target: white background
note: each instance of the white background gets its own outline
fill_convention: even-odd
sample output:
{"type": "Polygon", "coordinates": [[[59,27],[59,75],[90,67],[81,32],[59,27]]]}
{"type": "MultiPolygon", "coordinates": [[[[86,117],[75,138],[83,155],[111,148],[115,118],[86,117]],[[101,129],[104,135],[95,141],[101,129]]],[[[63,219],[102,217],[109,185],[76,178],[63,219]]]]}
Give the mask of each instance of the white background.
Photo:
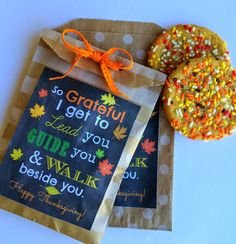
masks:
{"type": "MultiPolygon", "coordinates": [[[[211,0],[199,1],[146,1],[137,0],[133,1],[123,0],[116,1],[108,0],[91,1],[72,0],[56,1],[42,0],[30,1],[24,0],[18,1],[0,0],[0,20],[1,26],[0,41],[0,122],[2,122],[24,75],[38,41],[39,34],[43,27],[54,27],[78,17],[120,20],[145,21],[158,23],[164,27],[179,23],[196,24],[208,27],[218,33],[227,41],[231,56],[232,63],[236,66],[236,50],[235,46],[236,36],[235,26],[236,18],[236,2],[211,0]]],[[[142,244],[236,244],[236,145],[236,134],[220,141],[208,142],[191,141],[179,135],[175,139],[173,210],[173,232],[168,232],[127,229],[107,228],[102,244],[125,244],[129,243],[142,244]]],[[[62,244],[72,244],[78,242],[70,238],[32,222],[0,210],[0,243],[9,244],[49,244],[53,243],[62,244]]]]}

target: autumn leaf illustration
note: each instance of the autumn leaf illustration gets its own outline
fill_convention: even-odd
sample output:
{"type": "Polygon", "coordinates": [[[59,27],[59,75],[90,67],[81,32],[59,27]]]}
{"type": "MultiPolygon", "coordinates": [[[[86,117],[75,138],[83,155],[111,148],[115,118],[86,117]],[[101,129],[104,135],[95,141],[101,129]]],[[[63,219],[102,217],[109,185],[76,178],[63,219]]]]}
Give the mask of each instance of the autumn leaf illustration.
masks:
{"type": "Polygon", "coordinates": [[[101,162],[99,162],[99,164],[98,168],[100,172],[103,176],[110,175],[112,174],[112,171],[111,171],[114,165],[110,164],[109,163],[107,158],[106,160],[105,160],[101,162]]]}
{"type": "Polygon", "coordinates": [[[115,100],[114,96],[112,96],[109,92],[107,96],[107,94],[101,95],[101,100],[104,102],[102,103],[109,106],[114,105],[116,104],[116,100],[115,100]]]}
{"type": "Polygon", "coordinates": [[[156,148],[154,147],[155,145],[155,141],[151,141],[147,138],[146,140],[145,138],[145,141],[141,143],[141,146],[144,151],[148,154],[150,154],[155,151],[156,151],[156,148]]]}
{"type": "Polygon", "coordinates": [[[40,105],[36,103],[34,107],[32,108],[30,108],[31,117],[36,118],[40,117],[45,114],[44,107],[44,105],[40,106],[40,105]]]}
{"type": "Polygon", "coordinates": [[[105,150],[99,149],[96,151],[96,156],[100,159],[104,157],[105,156],[104,151],[105,150]]]}
{"type": "Polygon", "coordinates": [[[48,96],[48,90],[42,89],[38,92],[39,97],[43,98],[44,97],[48,96]]]}
{"type": "Polygon", "coordinates": [[[113,132],[114,136],[119,140],[120,140],[126,137],[128,135],[125,134],[127,130],[127,128],[123,127],[122,127],[119,125],[118,125],[113,132]]]}
{"type": "Polygon", "coordinates": [[[151,115],[151,118],[155,117],[157,115],[157,111],[153,111],[151,115]]]}
{"type": "Polygon", "coordinates": [[[19,160],[23,155],[23,153],[21,149],[20,148],[18,149],[13,149],[13,151],[10,155],[14,161],[19,160]]]}
{"type": "Polygon", "coordinates": [[[41,186],[44,188],[45,188],[45,189],[49,195],[58,195],[62,193],[60,192],[56,189],[56,188],[52,186],[45,187],[41,186]]]}

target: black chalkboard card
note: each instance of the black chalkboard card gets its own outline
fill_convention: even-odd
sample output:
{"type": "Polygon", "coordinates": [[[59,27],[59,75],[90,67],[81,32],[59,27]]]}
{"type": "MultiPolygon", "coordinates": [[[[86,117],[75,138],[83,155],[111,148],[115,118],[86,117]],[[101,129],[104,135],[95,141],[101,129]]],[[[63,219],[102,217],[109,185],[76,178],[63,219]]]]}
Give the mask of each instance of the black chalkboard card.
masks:
{"type": "Polygon", "coordinates": [[[133,207],[146,208],[156,208],[157,196],[157,175],[158,159],[157,154],[158,142],[159,104],[158,102],[145,130],[141,140],[125,173],[114,205],[117,206],[133,207]]]}
{"type": "Polygon", "coordinates": [[[27,206],[51,216],[87,229],[91,228],[92,224],[121,155],[132,127],[139,111],[140,107],[126,100],[77,80],[68,77],[57,81],[49,81],[50,77],[61,75],[53,70],[45,68],[14,134],[0,168],[0,194],[27,206]]]}

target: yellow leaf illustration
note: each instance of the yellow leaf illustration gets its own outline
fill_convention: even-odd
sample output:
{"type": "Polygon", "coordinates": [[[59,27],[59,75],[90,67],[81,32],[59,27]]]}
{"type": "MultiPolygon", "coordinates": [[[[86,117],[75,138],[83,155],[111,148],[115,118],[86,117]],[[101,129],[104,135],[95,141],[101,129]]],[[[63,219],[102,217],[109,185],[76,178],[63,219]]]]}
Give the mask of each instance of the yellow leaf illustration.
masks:
{"type": "Polygon", "coordinates": [[[48,193],[48,194],[53,195],[57,195],[62,193],[60,192],[56,189],[56,188],[52,186],[47,186],[49,187],[45,187],[45,188],[48,193]]]}
{"type": "Polygon", "coordinates": [[[44,108],[45,109],[43,105],[41,107],[40,105],[36,103],[34,107],[32,108],[30,108],[31,117],[36,118],[40,117],[45,114],[44,108]]]}
{"type": "Polygon", "coordinates": [[[151,115],[151,118],[155,117],[157,115],[157,111],[153,111],[151,115]]]}
{"type": "Polygon", "coordinates": [[[125,134],[127,129],[128,128],[122,127],[119,125],[118,125],[113,132],[114,136],[119,140],[120,140],[126,137],[128,135],[125,134]]]}
{"type": "Polygon", "coordinates": [[[21,149],[20,148],[18,149],[13,149],[13,151],[10,155],[14,161],[19,160],[23,155],[23,153],[21,149]]]}

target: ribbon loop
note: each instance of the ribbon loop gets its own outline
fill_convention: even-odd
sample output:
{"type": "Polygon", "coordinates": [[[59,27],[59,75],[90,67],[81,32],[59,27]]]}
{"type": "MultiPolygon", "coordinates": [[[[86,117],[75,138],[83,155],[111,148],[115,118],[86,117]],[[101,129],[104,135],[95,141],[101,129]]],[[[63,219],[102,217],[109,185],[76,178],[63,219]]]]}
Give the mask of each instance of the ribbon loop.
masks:
{"type": "Polygon", "coordinates": [[[75,58],[70,67],[68,71],[62,76],[50,78],[50,80],[53,80],[65,78],[72,71],[79,61],[81,57],[89,58],[98,63],[100,63],[100,67],[108,86],[112,92],[118,95],[127,97],[125,94],[121,93],[119,89],[117,88],[110,72],[110,70],[120,71],[121,70],[130,70],[133,66],[133,62],[132,55],[127,51],[123,49],[119,48],[111,48],[106,52],[93,49],[92,47],[82,33],[74,29],[65,29],[62,33],[62,41],[64,45],[67,49],[75,54],[75,58]],[[76,34],[83,43],[86,48],[81,48],[74,45],[65,40],[65,34],[70,33],[76,34]],[[129,62],[127,65],[120,62],[113,61],[112,56],[117,52],[123,53],[128,56],[129,62]]]}

